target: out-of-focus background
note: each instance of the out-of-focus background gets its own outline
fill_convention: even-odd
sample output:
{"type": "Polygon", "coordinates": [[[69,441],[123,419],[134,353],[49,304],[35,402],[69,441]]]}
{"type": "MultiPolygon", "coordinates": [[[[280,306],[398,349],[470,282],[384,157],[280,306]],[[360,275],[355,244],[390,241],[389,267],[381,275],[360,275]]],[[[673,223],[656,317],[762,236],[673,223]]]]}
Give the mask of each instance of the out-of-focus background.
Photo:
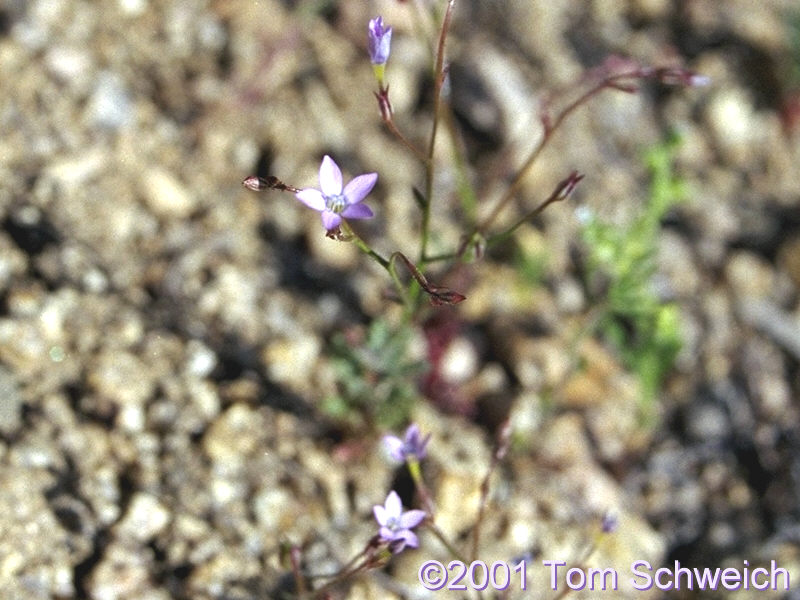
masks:
{"type": "MultiPolygon", "coordinates": [[[[431,124],[431,53],[443,2],[223,0],[5,0],[0,8],[0,596],[11,599],[254,599],[291,597],[293,581],[279,551],[282,543],[299,545],[308,573],[331,573],[361,550],[377,529],[370,510],[394,487],[409,507],[415,502],[409,479],[380,452],[380,436],[412,419],[433,436],[424,468],[442,530],[466,546],[497,427],[509,414],[515,431],[510,454],[495,474],[478,558],[580,561],[625,572],[632,559],[709,568],[776,562],[800,579],[800,434],[798,428],[800,329],[800,8],[794,0],[458,1],[448,49],[448,95],[457,136],[444,131],[437,149],[433,250],[445,251],[457,244],[465,205],[457,200],[461,183],[472,184],[476,213],[484,216],[542,133],[539,115],[551,92],[569,86],[613,54],[646,64],[686,66],[711,78],[707,87],[687,89],[644,83],[638,93],[606,92],[573,115],[537,163],[501,224],[536,205],[574,168],[586,175],[575,194],[520,229],[513,241],[492,249],[482,261],[439,274],[468,301],[427,313],[414,327],[400,330],[386,275],[352,246],[326,239],[318,216],[284,192],[252,193],[239,185],[248,174],[274,175],[297,187],[316,186],[320,158],[329,153],[349,177],[375,171],[380,181],[368,200],[377,218],[355,226],[379,251],[416,254],[419,220],[411,188],[423,186],[423,169],[381,124],[366,47],[366,21],[379,14],[395,28],[387,78],[399,128],[423,147],[431,124]],[[644,327],[634,306],[612,309],[616,259],[602,252],[652,242],[655,272],[639,280],[629,264],[628,285],[649,302],[656,329],[644,327]],[[649,237],[614,240],[612,231],[629,231],[641,214],[654,214],[649,237]],[[585,556],[606,510],[616,514],[620,527],[585,556]],[[468,159],[464,170],[453,168],[454,147],[468,159]],[[668,210],[646,213],[666,193],[668,210]]],[[[415,575],[423,559],[448,557],[434,536],[422,531],[420,548],[333,591],[336,598],[427,598],[415,575]]],[[[526,598],[549,598],[543,570],[534,569],[526,598]]],[[[659,597],[623,585],[603,597],[659,597]]]]}

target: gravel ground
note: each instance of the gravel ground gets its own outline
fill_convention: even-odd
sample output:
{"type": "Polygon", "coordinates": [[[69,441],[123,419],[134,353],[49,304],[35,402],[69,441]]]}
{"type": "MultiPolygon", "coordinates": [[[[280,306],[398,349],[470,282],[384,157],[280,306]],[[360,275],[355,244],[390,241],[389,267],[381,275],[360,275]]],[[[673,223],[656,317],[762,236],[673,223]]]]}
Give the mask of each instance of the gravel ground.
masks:
{"type": "MultiPolygon", "coordinates": [[[[388,78],[398,125],[422,143],[430,125],[430,45],[418,34],[433,31],[432,21],[413,18],[415,2],[278,0],[7,0],[0,5],[0,454],[0,597],[14,599],[250,599],[295,597],[281,544],[299,544],[308,573],[331,573],[359,551],[376,531],[371,509],[394,487],[412,504],[410,481],[379,450],[386,427],[331,419],[322,402],[341,389],[333,348],[338,335],[358,347],[375,318],[397,319],[400,310],[386,297],[388,279],[351,246],[324,238],[318,216],[284,193],[253,194],[239,184],[248,174],[271,174],[300,187],[316,185],[320,157],[332,154],[347,174],[380,173],[371,202],[378,216],[357,228],[380,252],[415,252],[419,225],[410,189],[424,181],[421,167],[381,125],[366,48],[366,20],[379,13],[395,28],[388,78]]],[[[413,419],[433,435],[425,469],[442,531],[466,544],[497,425],[510,413],[515,433],[512,451],[494,475],[479,557],[488,561],[524,556],[580,562],[604,512],[616,513],[620,528],[596,547],[588,564],[607,567],[637,560],[711,568],[777,562],[800,585],[800,183],[800,13],[794,0],[458,1],[449,49],[451,98],[483,211],[541,134],[537,113],[546,92],[568,84],[613,53],[651,64],[684,63],[713,80],[707,87],[686,90],[646,84],[638,94],[602,94],[560,130],[518,195],[522,205],[542,199],[573,168],[586,175],[573,197],[518,232],[517,248],[546,260],[534,286],[501,250],[450,275],[468,301],[427,313],[412,333],[411,355],[432,360],[434,371],[410,385],[419,396],[413,419]],[[625,224],[647,196],[648,180],[641,153],[677,129],[683,138],[675,165],[691,193],[664,221],[658,244],[658,294],[677,303],[684,344],[647,424],[638,418],[642,389],[615,351],[600,338],[576,336],[592,313],[594,299],[581,280],[580,211],[625,224]]],[[[422,560],[449,556],[432,534],[421,533],[422,547],[334,591],[334,598],[434,598],[416,582],[422,560]]],[[[458,240],[455,205],[440,201],[433,212],[443,248],[458,240]]],[[[436,197],[451,198],[457,174],[447,168],[451,150],[442,143],[436,197]]],[[[660,597],[622,584],[618,591],[574,593],[570,597],[660,597]]],[[[555,598],[537,569],[536,588],[519,597],[555,598]]],[[[735,598],[765,597],[751,589],[735,598]]]]}

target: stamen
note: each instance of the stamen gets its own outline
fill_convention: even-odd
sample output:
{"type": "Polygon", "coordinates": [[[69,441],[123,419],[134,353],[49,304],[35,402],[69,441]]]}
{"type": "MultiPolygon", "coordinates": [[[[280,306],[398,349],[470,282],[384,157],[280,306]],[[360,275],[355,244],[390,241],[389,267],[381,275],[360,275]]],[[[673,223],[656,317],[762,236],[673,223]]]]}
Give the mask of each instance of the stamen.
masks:
{"type": "Polygon", "coordinates": [[[326,208],[332,212],[339,214],[344,210],[347,204],[346,200],[344,195],[340,195],[330,196],[325,196],[326,204],[326,208]]]}

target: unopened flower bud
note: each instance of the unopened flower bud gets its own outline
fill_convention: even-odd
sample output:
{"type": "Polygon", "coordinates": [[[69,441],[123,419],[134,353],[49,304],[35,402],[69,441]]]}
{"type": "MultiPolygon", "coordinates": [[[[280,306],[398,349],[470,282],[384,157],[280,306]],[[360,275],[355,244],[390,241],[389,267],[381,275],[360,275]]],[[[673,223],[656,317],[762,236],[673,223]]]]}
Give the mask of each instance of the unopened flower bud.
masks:
{"type": "Polygon", "coordinates": [[[389,58],[391,41],[392,27],[384,27],[383,18],[379,16],[369,21],[368,32],[368,51],[375,75],[381,88],[383,88],[385,65],[389,58]]]}
{"type": "Polygon", "coordinates": [[[268,189],[272,189],[282,191],[286,191],[294,193],[300,191],[298,188],[284,183],[275,176],[269,176],[265,178],[252,175],[242,181],[243,186],[253,191],[262,191],[268,189]]]}
{"type": "Polygon", "coordinates": [[[270,187],[267,181],[260,177],[254,175],[248,177],[242,181],[242,185],[248,189],[255,191],[261,191],[270,187]]]}
{"type": "Polygon", "coordinates": [[[668,85],[694,87],[700,87],[709,85],[711,81],[709,77],[702,75],[681,67],[668,67],[655,70],[655,77],[663,84],[668,85]]]}
{"type": "Polygon", "coordinates": [[[371,62],[375,65],[382,65],[386,63],[390,54],[390,50],[392,27],[385,27],[381,16],[379,16],[369,21],[368,32],[368,47],[371,62]]]}
{"type": "Polygon", "coordinates": [[[435,306],[452,305],[459,303],[467,299],[465,296],[455,291],[445,288],[434,288],[429,291],[431,304],[435,306]]]}
{"type": "Polygon", "coordinates": [[[559,183],[553,195],[554,202],[564,200],[570,196],[578,184],[585,176],[574,170],[569,176],[559,183]]]}

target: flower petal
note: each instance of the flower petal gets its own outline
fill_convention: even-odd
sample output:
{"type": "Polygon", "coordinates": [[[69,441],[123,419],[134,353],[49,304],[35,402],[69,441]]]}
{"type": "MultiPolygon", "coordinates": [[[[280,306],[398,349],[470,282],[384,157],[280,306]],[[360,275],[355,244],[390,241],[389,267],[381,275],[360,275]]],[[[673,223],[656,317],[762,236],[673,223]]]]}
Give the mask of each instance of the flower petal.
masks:
{"type": "Polygon", "coordinates": [[[321,215],[323,225],[325,229],[329,231],[334,229],[340,225],[342,220],[341,216],[329,210],[324,210],[321,215]]]}
{"type": "Polygon", "coordinates": [[[320,188],[324,196],[335,196],[342,193],[342,174],[340,169],[333,159],[329,155],[325,155],[320,166],[319,177],[320,188]]]}
{"type": "Polygon", "coordinates": [[[394,539],[397,540],[401,539],[405,541],[405,543],[399,550],[395,551],[398,552],[403,549],[406,545],[414,548],[418,547],[418,539],[416,535],[408,529],[395,532],[394,539]]]}
{"type": "Polygon", "coordinates": [[[350,219],[364,219],[374,217],[372,210],[366,204],[353,204],[346,207],[341,213],[343,217],[350,219]]]}
{"type": "Polygon", "coordinates": [[[399,527],[403,529],[409,529],[418,526],[426,516],[425,510],[411,510],[402,514],[399,520],[399,527]]]}
{"type": "Polygon", "coordinates": [[[383,505],[379,505],[373,506],[373,511],[375,518],[379,525],[385,526],[387,519],[386,511],[383,505]]]}
{"type": "Polygon", "coordinates": [[[377,173],[370,173],[355,177],[352,181],[350,181],[344,189],[344,194],[347,200],[348,204],[352,205],[360,202],[370,193],[377,181],[378,176],[377,173]]]}
{"type": "Polygon", "coordinates": [[[392,553],[395,554],[402,552],[406,545],[406,540],[401,537],[394,540],[390,541],[389,548],[392,553]]]}
{"type": "Polygon", "coordinates": [[[404,462],[405,458],[402,452],[403,446],[403,441],[395,435],[385,435],[383,439],[384,448],[385,448],[389,456],[394,460],[398,462],[404,462]]]}
{"type": "Polygon", "coordinates": [[[427,454],[427,450],[426,449],[433,433],[428,433],[419,443],[417,447],[417,458],[421,459],[425,458],[427,454]]]}
{"type": "Polygon", "coordinates": [[[307,188],[301,190],[295,194],[296,198],[310,208],[319,211],[325,210],[325,200],[323,195],[319,190],[311,188],[307,188]]]}
{"type": "Polygon", "coordinates": [[[416,424],[410,424],[405,433],[404,438],[406,443],[412,446],[417,446],[419,442],[420,430],[416,424]]]}
{"type": "Polygon", "coordinates": [[[368,51],[372,64],[383,64],[387,62],[390,52],[390,48],[392,27],[385,27],[380,16],[370,20],[368,28],[368,51]]]}
{"type": "Polygon", "coordinates": [[[384,506],[386,511],[387,518],[391,518],[400,519],[402,515],[402,506],[400,498],[396,491],[392,490],[387,496],[384,506]]]}

